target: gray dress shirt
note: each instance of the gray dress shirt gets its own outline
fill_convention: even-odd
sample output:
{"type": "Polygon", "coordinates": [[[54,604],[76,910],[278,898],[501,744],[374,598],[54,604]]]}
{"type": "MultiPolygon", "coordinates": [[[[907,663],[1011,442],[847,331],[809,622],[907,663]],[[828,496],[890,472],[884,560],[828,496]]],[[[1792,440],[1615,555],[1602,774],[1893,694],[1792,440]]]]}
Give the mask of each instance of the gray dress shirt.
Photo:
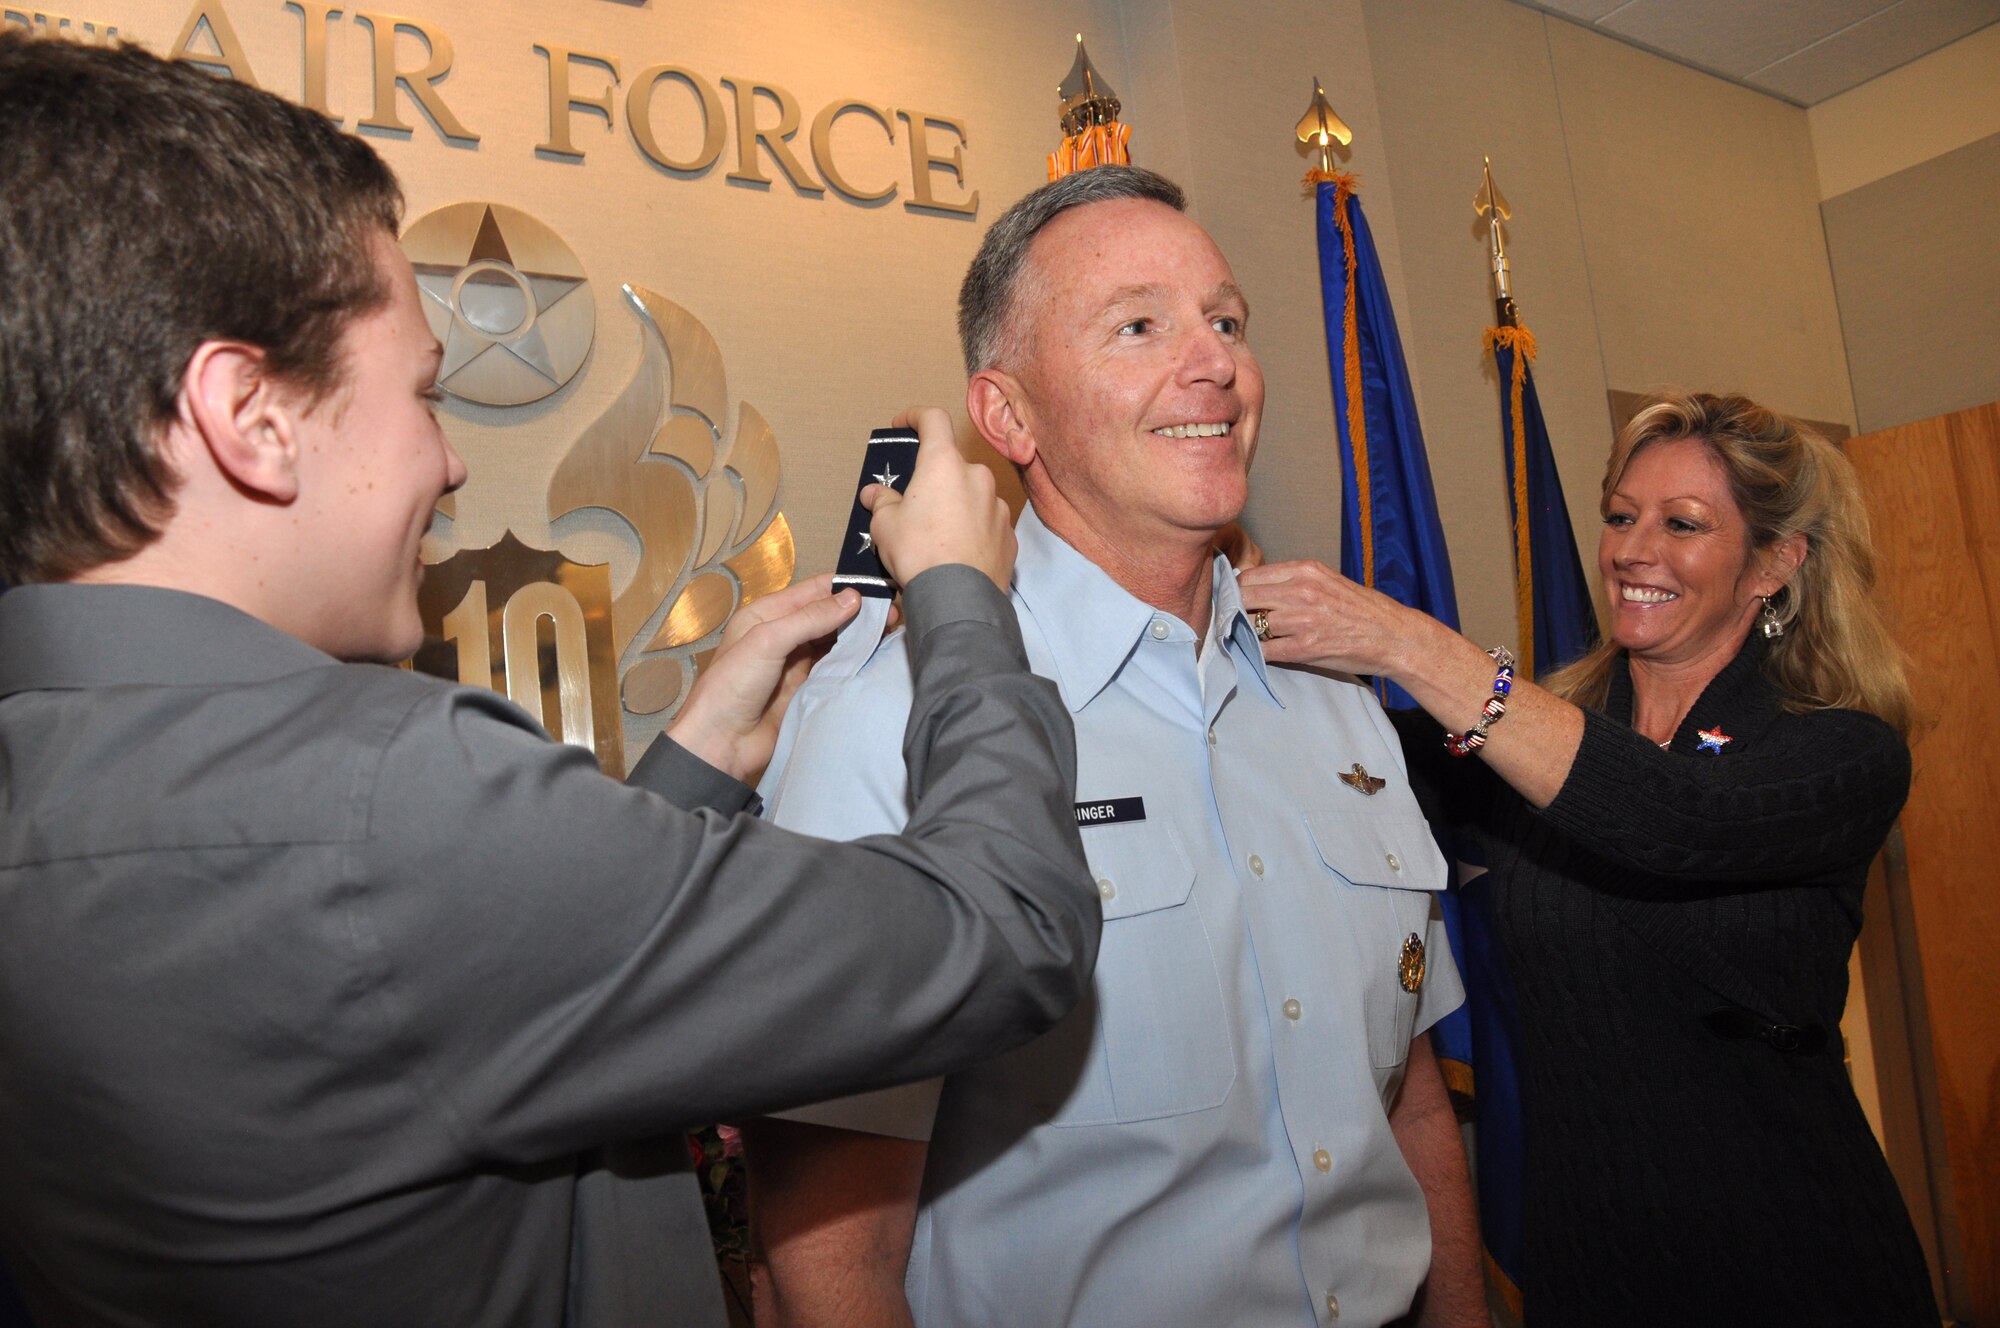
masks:
{"type": "Polygon", "coordinates": [[[345,665],[219,602],[166,590],[36,585],[0,594],[0,1246],[38,1322],[235,1325],[712,1324],[723,1314],[680,1128],[956,1069],[1045,1029],[1077,1000],[1095,955],[1100,913],[1072,822],[1073,730],[1053,686],[1029,675],[1008,603],[970,568],[938,568],[908,588],[917,694],[903,744],[917,798],[907,834],[833,845],[742,816],[750,790],[662,739],[621,785],[580,749],[553,743],[505,698],[387,668],[345,665]]]}

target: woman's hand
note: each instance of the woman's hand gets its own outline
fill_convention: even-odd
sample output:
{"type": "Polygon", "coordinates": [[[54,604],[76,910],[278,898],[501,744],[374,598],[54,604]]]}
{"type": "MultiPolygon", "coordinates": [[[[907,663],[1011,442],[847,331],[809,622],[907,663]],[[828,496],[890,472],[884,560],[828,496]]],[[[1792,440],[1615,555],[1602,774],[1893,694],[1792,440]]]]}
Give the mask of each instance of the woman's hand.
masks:
{"type": "Polygon", "coordinates": [[[1305,664],[1344,672],[1400,678],[1404,661],[1417,656],[1431,637],[1440,632],[1456,636],[1432,618],[1351,581],[1317,561],[1290,561],[1251,568],[1240,573],[1238,583],[1244,606],[1255,622],[1260,611],[1268,628],[1265,657],[1280,662],[1305,664]]]}
{"type": "MultiPolygon", "coordinates": [[[[1260,610],[1269,629],[1264,645],[1267,659],[1391,679],[1448,730],[1461,732],[1477,722],[1494,686],[1495,663],[1478,645],[1428,615],[1353,582],[1317,562],[1295,561],[1246,570],[1238,578],[1243,603],[1255,622],[1260,610]]],[[[1584,731],[1583,712],[1525,679],[1515,679],[1505,715],[1493,725],[1478,755],[1535,807],[1546,807],[1562,788],[1584,731]]]]}

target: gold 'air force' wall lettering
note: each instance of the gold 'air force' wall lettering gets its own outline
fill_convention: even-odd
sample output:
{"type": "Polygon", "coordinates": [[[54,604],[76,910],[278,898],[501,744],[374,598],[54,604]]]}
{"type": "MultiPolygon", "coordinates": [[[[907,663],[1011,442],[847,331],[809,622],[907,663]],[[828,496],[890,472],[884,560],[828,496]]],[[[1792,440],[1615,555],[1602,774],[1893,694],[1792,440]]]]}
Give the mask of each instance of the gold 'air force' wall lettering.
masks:
{"type": "Polygon", "coordinates": [[[90,44],[111,44],[119,40],[121,35],[117,25],[94,19],[79,19],[63,13],[16,6],[0,6],[0,26],[11,26],[25,29],[35,35],[54,37],[90,44]]]}
{"type": "MultiPolygon", "coordinates": [[[[727,181],[767,189],[781,176],[798,196],[823,199],[828,191],[864,207],[877,207],[907,190],[903,208],[924,216],[973,216],[980,198],[967,179],[968,128],[960,117],[852,96],[835,96],[808,118],[797,95],[776,83],[733,75],[714,79],[672,61],[648,63],[546,41],[529,41],[521,55],[538,63],[546,98],[531,151],[546,158],[582,162],[590,145],[577,131],[580,115],[628,135],[639,151],[669,178],[700,179],[730,157],[727,181]]],[[[356,125],[381,134],[411,136],[427,123],[446,141],[478,149],[483,135],[446,100],[443,85],[454,70],[457,49],[442,25],[417,17],[351,9],[333,0],[266,0],[299,33],[299,84],[294,88],[260,80],[224,0],[195,0],[164,54],[285,95],[344,124],[355,108],[335,106],[328,79],[330,43],[343,26],[366,32],[369,103],[356,125]]],[[[0,7],[0,21],[40,33],[96,42],[135,36],[111,24],[38,9],[0,7]]],[[[245,0],[237,0],[239,13],[255,8],[245,0]]]]}

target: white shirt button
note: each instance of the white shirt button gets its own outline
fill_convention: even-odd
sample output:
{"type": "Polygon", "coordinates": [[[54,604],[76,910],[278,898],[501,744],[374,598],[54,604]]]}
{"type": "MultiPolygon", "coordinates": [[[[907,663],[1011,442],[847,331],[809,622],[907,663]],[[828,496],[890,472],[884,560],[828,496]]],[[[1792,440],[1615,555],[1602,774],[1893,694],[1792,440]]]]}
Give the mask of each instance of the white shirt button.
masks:
{"type": "Polygon", "coordinates": [[[1330,1291],[1325,1298],[1329,1317],[1336,1320],[1341,1313],[1337,1296],[1330,1291]]]}
{"type": "Polygon", "coordinates": [[[1207,731],[1207,741],[1211,747],[1216,746],[1218,741],[1215,728],[1211,725],[1207,731]]]}
{"type": "Polygon", "coordinates": [[[1259,855],[1251,854],[1248,860],[1249,867],[1253,874],[1260,877],[1264,875],[1264,863],[1259,855]]]}
{"type": "Polygon", "coordinates": [[[1098,878],[1096,882],[1097,889],[1102,899],[1108,901],[1115,898],[1117,891],[1114,883],[1109,878],[1098,878]]]}
{"type": "Polygon", "coordinates": [[[1293,1021],[1299,1020],[1302,1015],[1302,1005],[1296,998],[1288,998],[1283,1002],[1282,1009],[1286,1018],[1293,1021]]]}
{"type": "Polygon", "coordinates": [[[1156,618],[1151,623],[1149,630],[1152,637],[1157,640],[1166,640],[1170,634],[1171,630],[1169,625],[1164,619],[1156,618]]]}
{"type": "Polygon", "coordinates": [[[1314,1166],[1322,1173],[1330,1172],[1331,1166],[1331,1155],[1326,1149],[1317,1149],[1313,1155],[1314,1166]]]}
{"type": "Polygon", "coordinates": [[[1386,855],[1386,863],[1392,871],[1399,872],[1403,869],[1397,854],[1390,853],[1386,855]]]}

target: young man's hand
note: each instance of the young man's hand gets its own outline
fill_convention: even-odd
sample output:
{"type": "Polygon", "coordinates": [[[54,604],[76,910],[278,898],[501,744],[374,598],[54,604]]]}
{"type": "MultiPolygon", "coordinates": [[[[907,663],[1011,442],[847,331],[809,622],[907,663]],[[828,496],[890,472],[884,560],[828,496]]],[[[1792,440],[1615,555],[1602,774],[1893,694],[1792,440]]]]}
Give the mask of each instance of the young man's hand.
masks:
{"type": "Polygon", "coordinates": [[[831,595],[831,574],[823,574],[750,602],[733,616],[716,651],[666,735],[693,753],[745,783],[755,784],[771,758],[784,712],[792,696],[837,633],[859,608],[860,596],[852,589],[831,595]]]}
{"type": "Polygon", "coordinates": [[[957,450],[949,417],[940,408],[928,407],[904,411],[894,420],[897,427],[915,427],[920,440],[915,471],[905,494],[882,485],[868,485],[860,498],[873,514],[871,529],[874,545],[893,578],[905,586],[934,565],[965,563],[985,573],[1004,592],[1009,586],[1017,546],[1007,505],[999,498],[991,471],[965,461],[957,450]]]}

